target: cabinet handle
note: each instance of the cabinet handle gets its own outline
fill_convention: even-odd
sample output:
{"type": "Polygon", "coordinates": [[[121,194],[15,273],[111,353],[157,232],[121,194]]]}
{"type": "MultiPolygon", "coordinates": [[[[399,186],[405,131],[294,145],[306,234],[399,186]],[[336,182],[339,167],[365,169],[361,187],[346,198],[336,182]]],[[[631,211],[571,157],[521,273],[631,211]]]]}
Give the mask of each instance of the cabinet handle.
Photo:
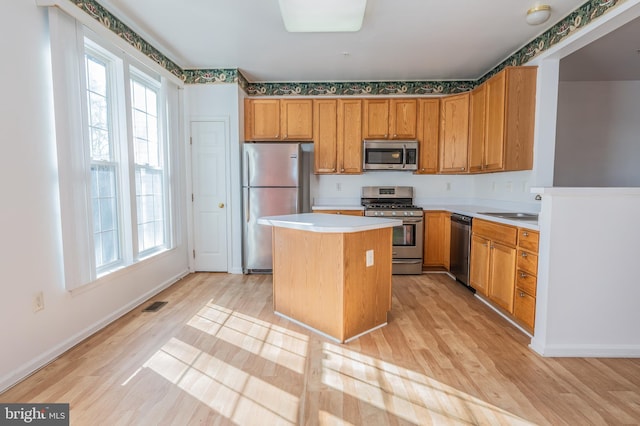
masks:
{"type": "Polygon", "coordinates": [[[526,278],[527,276],[527,274],[526,273],[522,273],[521,271],[520,276],[522,278],[526,278]]]}
{"type": "Polygon", "coordinates": [[[397,134],[394,134],[393,137],[396,138],[397,136],[397,134]]]}
{"type": "Polygon", "coordinates": [[[521,256],[524,258],[526,258],[528,256],[526,252],[522,252],[521,256]]]}
{"type": "Polygon", "coordinates": [[[520,297],[524,297],[525,295],[525,293],[524,292],[520,292],[519,295],[520,297]]]}
{"type": "Polygon", "coordinates": [[[343,172],[346,170],[343,168],[339,171],[343,172]]]}
{"type": "Polygon", "coordinates": [[[464,171],[465,169],[465,167],[461,167],[461,170],[464,171]]]}
{"type": "Polygon", "coordinates": [[[526,231],[523,231],[523,234],[521,234],[525,237],[528,237],[529,235],[530,234],[526,231]]]}
{"type": "Polygon", "coordinates": [[[492,245],[489,247],[492,249],[496,248],[492,245]]]}

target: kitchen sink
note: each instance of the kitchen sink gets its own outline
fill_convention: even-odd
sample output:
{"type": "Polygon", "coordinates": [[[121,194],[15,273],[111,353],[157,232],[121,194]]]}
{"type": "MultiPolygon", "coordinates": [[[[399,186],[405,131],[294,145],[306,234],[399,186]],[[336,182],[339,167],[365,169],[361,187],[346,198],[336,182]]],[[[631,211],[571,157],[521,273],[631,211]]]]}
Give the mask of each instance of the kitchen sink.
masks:
{"type": "Polygon", "coordinates": [[[477,212],[479,214],[507,219],[513,220],[534,221],[538,221],[538,214],[533,213],[513,212],[477,212]]]}

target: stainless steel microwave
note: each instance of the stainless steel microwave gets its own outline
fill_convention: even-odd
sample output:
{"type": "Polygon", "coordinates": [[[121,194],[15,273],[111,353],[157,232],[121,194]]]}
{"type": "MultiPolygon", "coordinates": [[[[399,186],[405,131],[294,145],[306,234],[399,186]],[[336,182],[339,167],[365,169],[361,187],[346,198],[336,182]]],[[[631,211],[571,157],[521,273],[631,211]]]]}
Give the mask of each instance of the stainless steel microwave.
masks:
{"type": "Polygon", "coordinates": [[[365,140],[363,143],[363,170],[417,170],[418,154],[418,141],[412,140],[408,141],[398,140],[365,140]]]}

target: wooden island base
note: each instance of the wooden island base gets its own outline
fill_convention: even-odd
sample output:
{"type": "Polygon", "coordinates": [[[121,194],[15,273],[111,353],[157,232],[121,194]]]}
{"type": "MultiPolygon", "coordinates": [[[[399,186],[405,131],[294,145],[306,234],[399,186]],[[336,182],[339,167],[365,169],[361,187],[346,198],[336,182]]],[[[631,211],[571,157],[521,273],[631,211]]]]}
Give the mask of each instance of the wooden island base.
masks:
{"type": "Polygon", "coordinates": [[[345,342],[387,324],[387,312],[391,309],[392,231],[391,227],[354,232],[319,232],[273,226],[273,280],[274,310],[279,314],[340,342],[345,342]],[[373,264],[367,267],[367,251],[373,254],[373,264]]]}

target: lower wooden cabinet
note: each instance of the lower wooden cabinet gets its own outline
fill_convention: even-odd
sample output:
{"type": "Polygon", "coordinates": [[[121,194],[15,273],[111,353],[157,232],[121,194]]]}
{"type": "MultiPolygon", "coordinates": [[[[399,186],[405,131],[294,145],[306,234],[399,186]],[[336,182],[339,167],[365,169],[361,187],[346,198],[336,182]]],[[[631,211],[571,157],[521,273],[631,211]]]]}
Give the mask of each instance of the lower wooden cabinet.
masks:
{"type": "Polygon", "coordinates": [[[528,229],[505,225],[479,219],[474,219],[472,230],[470,266],[470,285],[475,288],[476,292],[486,297],[488,301],[509,316],[530,333],[534,332],[535,318],[539,233],[528,229]]]}
{"type": "Polygon", "coordinates": [[[480,294],[487,296],[489,300],[508,313],[513,314],[513,297],[515,289],[516,252],[517,228],[508,225],[504,225],[479,219],[474,219],[472,229],[472,236],[470,262],[470,285],[476,289],[480,294]]]}
{"type": "Polygon", "coordinates": [[[450,217],[451,213],[447,211],[424,211],[424,218],[423,260],[423,267],[427,268],[438,267],[443,268],[448,270],[450,263],[450,217]]]}
{"type": "Polygon", "coordinates": [[[516,276],[516,284],[514,302],[514,317],[519,324],[533,334],[535,323],[535,317],[537,282],[538,252],[539,232],[521,228],[520,227],[518,237],[517,267],[516,276]]]}

